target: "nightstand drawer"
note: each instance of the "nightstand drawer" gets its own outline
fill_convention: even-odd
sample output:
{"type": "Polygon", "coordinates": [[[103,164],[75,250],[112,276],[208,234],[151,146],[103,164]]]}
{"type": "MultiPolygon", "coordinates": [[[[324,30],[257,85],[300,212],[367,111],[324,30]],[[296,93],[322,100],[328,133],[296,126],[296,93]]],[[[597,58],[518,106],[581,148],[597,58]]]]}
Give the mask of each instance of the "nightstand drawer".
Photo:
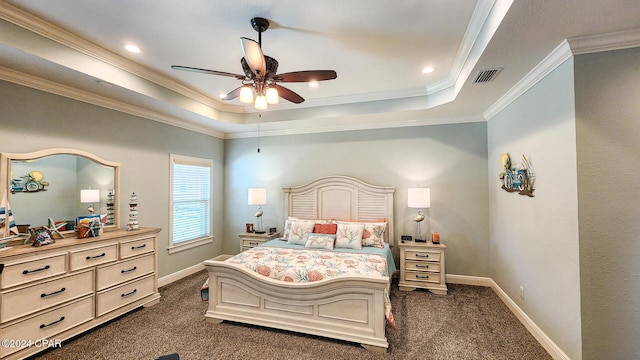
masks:
{"type": "Polygon", "coordinates": [[[242,247],[245,248],[251,248],[259,245],[265,242],[264,240],[250,239],[243,239],[242,242],[242,247]]]}
{"type": "Polygon", "coordinates": [[[418,271],[405,271],[405,279],[407,282],[414,281],[433,283],[440,283],[440,277],[441,277],[440,273],[416,272],[418,271]]]}
{"type": "Polygon", "coordinates": [[[405,250],[405,260],[409,260],[435,261],[434,262],[440,261],[441,252],[437,251],[419,250],[405,250]]]}
{"type": "Polygon", "coordinates": [[[421,261],[407,260],[405,263],[405,269],[408,270],[417,271],[434,272],[439,273],[441,268],[440,263],[438,262],[421,261]]]}

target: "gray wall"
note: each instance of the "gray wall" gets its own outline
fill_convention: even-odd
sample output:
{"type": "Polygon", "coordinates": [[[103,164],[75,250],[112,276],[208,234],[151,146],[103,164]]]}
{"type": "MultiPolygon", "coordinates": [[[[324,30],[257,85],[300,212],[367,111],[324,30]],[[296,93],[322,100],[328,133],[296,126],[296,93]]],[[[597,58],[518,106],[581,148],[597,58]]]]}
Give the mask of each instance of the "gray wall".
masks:
{"type": "Polygon", "coordinates": [[[247,206],[247,187],[267,187],[267,203],[264,207],[263,223],[265,227],[274,226],[281,230],[285,222],[283,187],[301,185],[319,177],[331,175],[348,175],[372,184],[396,186],[395,209],[396,235],[414,233],[416,224],[411,222],[417,210],[407,208],[407,187],[431,187],[432,202],[428,214],[432,231],[440,231],[442,242],[448,246],[446,254],[446,272],[450,274],[489,276],[487,166],[486,123],[424,126],[420,127],[265,137],[259,139],[261,153],[257,152],[258,142],[257,138],[225,140],[225,236],[224,253],[236,254],[240,249],[237,234],[244,231],[244,223],[255,223],[255,207],[247,206]]]}
{"type": "Polygon", "coordinates": [[[580,252],[583,353],[585,359],[640,359],[640,263],[640,188],[639,184],[640,174],[640,48],[578,56],[575,60],[576,110],[580,252]]]}
{"type": "Polygon", "coordinates": [[[577,179],[574,97],[573,60],[569,59],[557,69],[535,85],[488,122],[488,148],[491,267],[491,277],[507,294],[571,359],[581,359],[581,335],[577,179]],[[531,162],[536,176],[535,197],[531,198],[501,190],[498,176],[501,171],[500,156],[504,153],[509,153],[513,162],[519,166],[524,154],[531,162]],[[520,286],[524,287],[525,299],[520,299],[520,286]]]}
{"type": "MultiPolygon", "coordinates": [[[[224,143],[219,139],[69,99],[6,82],[0,81],[0,152],[30,152],[53,147],[72,148],[87,151],[107,160],[121,162],[121,202],[126,205],[130,192],[137,192],[139,201],[139,219],[141,226],[162,228],[159,238],[159,276],[165,276],[193,265],[219,254],[222,248],[223,161],[224,143]],[[217,240],[213,243],[171,255],[167,253],[169,206],[169,153],[212,159],[214,164],[214,234],[217,240]]],[[[126,224],[128,214],[126,208],[121,208],[119,224],[126,224]]]]}

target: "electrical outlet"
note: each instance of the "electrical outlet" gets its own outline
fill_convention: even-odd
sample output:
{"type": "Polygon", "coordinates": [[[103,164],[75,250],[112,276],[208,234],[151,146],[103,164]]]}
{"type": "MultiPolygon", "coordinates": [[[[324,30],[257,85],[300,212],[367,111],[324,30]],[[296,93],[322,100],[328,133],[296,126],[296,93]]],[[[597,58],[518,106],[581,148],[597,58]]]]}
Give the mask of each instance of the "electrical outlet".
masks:
{"type": "Polygon", "coordinates": [[[522,286],[520,286],[520,298],[523,299],[524,299],[524,287],[522,286]]]}

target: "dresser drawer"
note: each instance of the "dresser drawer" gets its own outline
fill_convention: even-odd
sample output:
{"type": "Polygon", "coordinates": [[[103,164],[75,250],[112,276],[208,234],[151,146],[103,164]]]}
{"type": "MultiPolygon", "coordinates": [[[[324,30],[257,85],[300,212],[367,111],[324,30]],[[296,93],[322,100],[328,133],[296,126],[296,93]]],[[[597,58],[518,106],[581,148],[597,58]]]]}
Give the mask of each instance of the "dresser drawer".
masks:
{"type": "MultiPolygon", "coordinates": [[[[12,324],[8,326],[2,327],[2,338],[12,340],[26,340],[55,339],[55,335],[93,319],[93,296],[89,296],[35,315],[22,321],[12,324]]],[[[19,348],[0,347],[0,357],[10,354],[19,350],[19,348]]]]}
{"type": "Polygon", "coordinates": [[[149,237],[131,241],[121,242],[119,246],[120,246],[120,258],[123,259],[142,254],[152,252],[155,250],[155,237],[149,237]]]}
{"type": "Polygon", "coordinates": [[[117,243],[103,246],[98,246],[70,252],[70,270],[73,271],[117,260],[117,243]]]}
{"type": "Polygon", "coordinates": [[[3,271],[1,275],[1,284],[0,288],[5,289],[10,287],[35,281],[66,273],[66,265],[67,257],[66,253],[59,253],[40,257],[32,257],[14,262],[6,263],[3,271]]]}
{"type": "Polygon", "coordinates": [[[414,271],[405,271],[405,280],[408,282],[415,281],[429,283],[440,283],[441,274],[439,273],[420,272],[414,271]]]}
{"type": "Polygon", "coordinates": [[[421,261],[405,260],[405,269],[408,270],[422,271],[431,272],[440,272],[441,267],[439,262],[421,261]]]}
{"type": "Polygon", "coordinates": [[[93,270],[90,270],[49,281],[44,281],[40,283],[22,287],[0,293],[0,319],[2,323],[60,304],[71,299],[77,298],[93,293],[93,270]]]}
{"type": "Polygon", "coordinates": [[[100,316],[133,302],[146,296],[154,293],[154,275],[150,275],[145,277],[99,293],[97,294],[96,307],[96,316],[100,316]]]}
{"type": "Polygon", "coordinates": [[[122,261],[112,264],[102,266],[97,269],[96,283],[96,287],[98,291],[130,280],[141,276],[153,273],[155,269],[154,264],[155,254],[151,253],[140,257],[122,261]]]}
{"type": "Polygon", "coordinates": [[[440,261],[440,251],[416,250],[405,250],[405,259],[409,260],[413,260],[440,261]]]}

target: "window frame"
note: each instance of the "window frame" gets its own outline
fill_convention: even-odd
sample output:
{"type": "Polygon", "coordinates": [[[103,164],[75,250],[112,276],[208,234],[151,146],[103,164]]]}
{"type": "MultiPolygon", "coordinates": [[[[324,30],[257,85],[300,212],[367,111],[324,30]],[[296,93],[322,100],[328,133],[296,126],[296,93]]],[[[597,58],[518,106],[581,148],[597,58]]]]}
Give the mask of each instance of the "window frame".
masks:
{"type": "Polygon", "coordinates": [[[168,252],[171,254],[189,249],[207,244],[212,243],[214,239],[213,232],[213,160],[209,159],[195,157],[175,154],[170,154],[170,168],[169,191],[169,217],[168,252]],[[204,236],[177,243],[174,243],[173,239],[174,199],[173,186],[174,188],[174,168],[175,164],[188,165],[207,167],[210,169],[209,187],[209,234],[204,236]]]}

